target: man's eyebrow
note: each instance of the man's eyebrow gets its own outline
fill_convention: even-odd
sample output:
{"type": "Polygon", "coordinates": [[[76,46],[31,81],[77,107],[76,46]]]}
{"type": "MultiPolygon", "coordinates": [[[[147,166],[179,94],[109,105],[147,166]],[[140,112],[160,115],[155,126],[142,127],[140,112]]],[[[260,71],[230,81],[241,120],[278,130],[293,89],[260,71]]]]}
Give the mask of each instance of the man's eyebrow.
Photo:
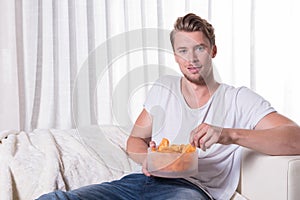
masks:
{"type": "Polygon", "coordinates": [[[203,43],[199,43],[201,44],[196,44],[195,47],[204,46],[202,47],[207,47],[207,44],[203,43]]]}
{"type": "Polygon", "coordinates": [[[185,49],[187,49],[187,47],[180,47],[176,48],[176,50],[185,49]]]}
{"type": "MultiPolygon", "coordinates": [[[[208,47],[208,45],[204,43],[197,43],[199,44],[195,44],[194,47],[199,47],[200,46],[204,47],[208,47]]],[[[179,47],[177,47],[176,50],[182,49],[186,49],[189,47],[181,46],[179,47]]]]}

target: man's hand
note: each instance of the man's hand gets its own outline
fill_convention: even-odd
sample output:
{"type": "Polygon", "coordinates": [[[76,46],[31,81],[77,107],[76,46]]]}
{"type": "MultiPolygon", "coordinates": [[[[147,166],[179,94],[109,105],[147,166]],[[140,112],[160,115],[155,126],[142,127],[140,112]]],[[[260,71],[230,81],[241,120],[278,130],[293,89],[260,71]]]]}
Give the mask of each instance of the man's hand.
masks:
{"type": "Polygon", "coordinates": [[[214,126],[204,123],[202,123],[191,132],[190,139],[190,143],[195,146],[200,148],[205,151],[205,150],[209,148],[214,144],[219,142],[222,132],[223,128],[214,126]]]}
{"type": "MultiPolygon", "coordinates": [[[[143,171],[144,175],[149,176],[151,176],[151,173],[148,171],[147,166],[147,157],[142,164],[142,173],[143,171]]],[[[152,148],[156,148],[156,143],[154,141],[150,141],[149,143],[149,147],[152,148]]]]}

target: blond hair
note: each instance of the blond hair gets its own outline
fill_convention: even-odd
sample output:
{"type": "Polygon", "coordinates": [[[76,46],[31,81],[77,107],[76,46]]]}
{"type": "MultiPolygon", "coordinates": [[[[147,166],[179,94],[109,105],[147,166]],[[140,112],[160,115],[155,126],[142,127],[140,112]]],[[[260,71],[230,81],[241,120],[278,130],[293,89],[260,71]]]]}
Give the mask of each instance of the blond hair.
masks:
{"type": "Polygon", "coordinates": [[[174,29],[172,30],[170,34],[170,38],[173,49],[174,51],[174,41],[175,33],[179,31],[192,32],[196,31],[200,31],[209,39],[210,43],[212,46],[215,45],[215,38],[214,29],[212,25],[209,22],[202,18],[192,13],[190,13],[182,17],[179,17],[174,25],[174,29]]]}

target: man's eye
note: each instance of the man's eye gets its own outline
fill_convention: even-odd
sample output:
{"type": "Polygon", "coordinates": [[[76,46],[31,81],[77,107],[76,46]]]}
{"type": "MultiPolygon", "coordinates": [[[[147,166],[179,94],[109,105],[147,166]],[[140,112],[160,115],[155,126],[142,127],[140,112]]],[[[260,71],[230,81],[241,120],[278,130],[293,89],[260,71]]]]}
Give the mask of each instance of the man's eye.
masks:
{"type": "Polygon", "coordinates": [[[202,46],[200,46],[195,49],[200,52],[204,51],[204,47],[202,46]]]}
{"type": "Polygon", "coordinates": [[[187,50],[186,49],[182,49],[177,52],[181,54],[186,54],[187,52],[187,50]]]}

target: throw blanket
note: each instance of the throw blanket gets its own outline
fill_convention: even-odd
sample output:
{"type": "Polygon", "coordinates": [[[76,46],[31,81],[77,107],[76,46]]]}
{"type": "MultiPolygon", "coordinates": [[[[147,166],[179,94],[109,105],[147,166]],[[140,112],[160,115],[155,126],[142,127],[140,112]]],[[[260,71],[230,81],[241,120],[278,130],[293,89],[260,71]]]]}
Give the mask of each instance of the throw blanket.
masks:
{"type": "Polygon", "coordinates": [[[119,178],[125,174],[133,171],[137,166],[127,156],[125,150],[126,141],[128,134],[118,127],[113,126],[99,127],[93,126],[79,129],[65,130],[56,130],[52,129],[44,130],[36,130],[30,133],[13,131],[5,131],[0,133],[0,200],[25,200],[34,199],[45,193],[58,189],[65,190],[74,189],[85,185],[107,181],[119,178]]]}

